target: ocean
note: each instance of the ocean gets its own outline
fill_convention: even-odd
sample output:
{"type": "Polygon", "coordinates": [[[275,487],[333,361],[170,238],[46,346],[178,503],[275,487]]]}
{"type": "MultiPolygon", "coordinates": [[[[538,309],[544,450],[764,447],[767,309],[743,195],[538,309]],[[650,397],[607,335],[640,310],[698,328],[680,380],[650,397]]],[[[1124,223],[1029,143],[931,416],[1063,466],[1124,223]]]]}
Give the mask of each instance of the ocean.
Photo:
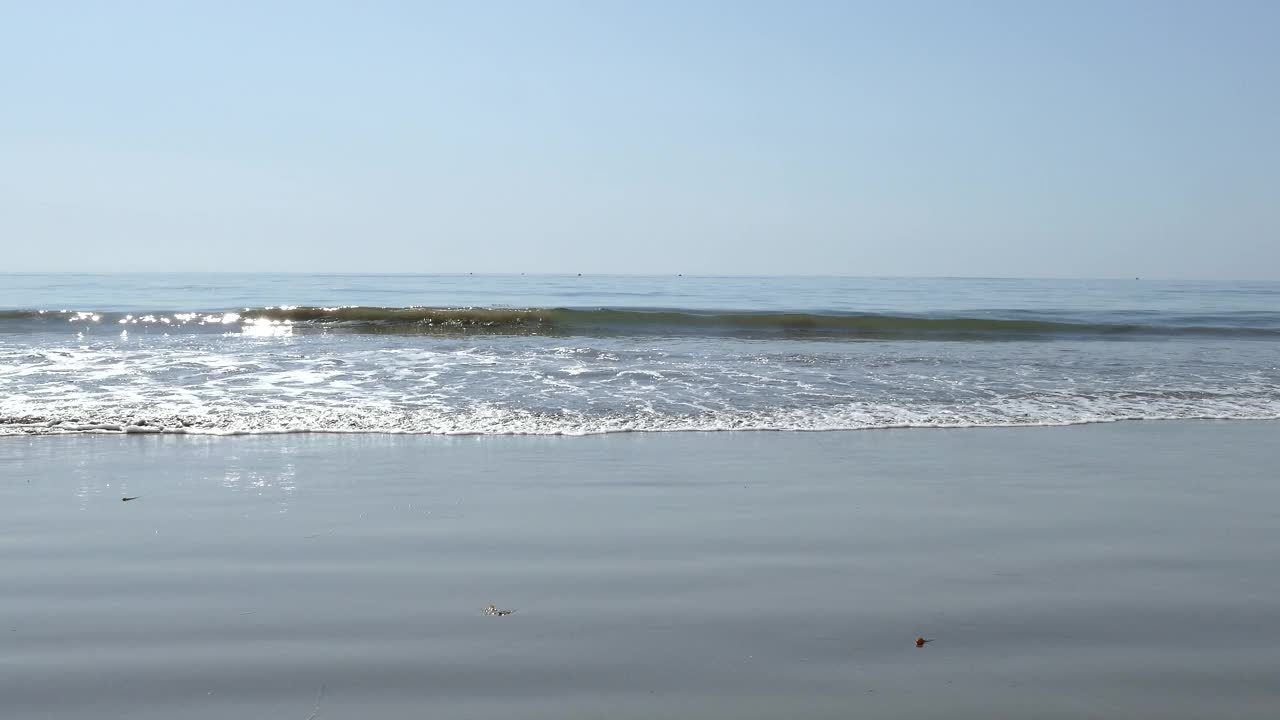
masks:
{"type": "Polygon", "coordinates": [[[580,434],[692,430],[855,430],[879,428],[1057,425],[1136,420],[1280,418],[1280,283],[795,277],[196,274],[0,274],[0,434],[107,432],[242,433],[345,432],[444,434],[580,434]]]}
{"type": "Polygon", "coordinates": [[[948,279],[338,275],[0,275],[0,718],[449,718],[770,720],[774,718],[1274,718],[1280,703],[1280,574],[1280,485],[1273,480],[1280,400],[1280,284],[948,279]]]}

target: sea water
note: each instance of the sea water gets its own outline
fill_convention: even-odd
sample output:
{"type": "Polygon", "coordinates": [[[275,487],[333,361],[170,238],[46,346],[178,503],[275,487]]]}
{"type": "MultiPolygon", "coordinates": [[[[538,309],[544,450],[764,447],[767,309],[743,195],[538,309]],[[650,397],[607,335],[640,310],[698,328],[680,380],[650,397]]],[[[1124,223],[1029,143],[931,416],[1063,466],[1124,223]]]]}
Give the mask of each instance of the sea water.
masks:
{"type": "Polygon", "coordinates": [[[578,276],[207,274],[0,274],[0,434],[91,432],[239,433],[306,432],[549,434],[689,430],[846,430],[893,427],[1053,425],[1140,419],[1274,419],[1280,417],[1280,283],[967,279],[578,276]]]}

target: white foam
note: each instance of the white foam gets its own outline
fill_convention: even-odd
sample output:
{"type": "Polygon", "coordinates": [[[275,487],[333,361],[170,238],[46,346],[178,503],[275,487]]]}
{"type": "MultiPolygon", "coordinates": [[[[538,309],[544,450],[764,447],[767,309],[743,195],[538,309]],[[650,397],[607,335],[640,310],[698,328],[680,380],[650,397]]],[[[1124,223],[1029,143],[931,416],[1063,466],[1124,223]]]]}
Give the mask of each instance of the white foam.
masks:
{"type": "Polygon", "coordinates": [[[222,435],[314,432],[435,434],[584,435],[610,433],[694,431],[834,431],[903,428],[940,428],[1053,426],[1140,420],[1279,420],[1280,407],[1244,407],[1236,405],[1140,413],[1075,409],[1013,416],[994,412],[960,413],[951,409],[928,410],[897,407],[842,407],[813,412],[786,410],[669,415],[655,411],[594,415],[576,412],[546,413],[495,407],[475,408],[466,412],[366,408],[348,409],[296,407],[254,411],[244,407],[241,412],[209,412],[172,419],[171,424],[98,421],[94,422],[28,423],[0,425],[0,434],[37,434],[98,431],[148,434],[169,433],[222,435]]]}
{"type": "Polygon", "coordinates": [[[126,341],[99,339],[87,344],[73,337],[36,350],[0,335],[0,434],[89,432],[180,433],[355,432],[457,434],[590,434],[624,432],[775,430],[801,431],[1072,424],[1139,419],[1274,419],[1280,416],[1280,344],[1248,343],[1233,354],[1206,355],[1198,345],[1177,343],[1080,345],[1044,344],[804,344],[802,352],[784,343],[685,340],[654,348],[649,340],[611,340],[574,348],[536,337],[492,340],[304,336],[248,338],[239,334],[165,337],[141,334],[126,341]]]}

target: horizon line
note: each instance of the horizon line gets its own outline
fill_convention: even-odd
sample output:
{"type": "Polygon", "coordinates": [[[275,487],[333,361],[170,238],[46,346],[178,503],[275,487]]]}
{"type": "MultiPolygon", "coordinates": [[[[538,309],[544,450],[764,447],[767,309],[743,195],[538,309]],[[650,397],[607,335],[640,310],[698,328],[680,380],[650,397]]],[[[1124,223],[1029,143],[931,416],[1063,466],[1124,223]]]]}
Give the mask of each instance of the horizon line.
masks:
{"type": "Polygon", "coordinates": [[[1145,280],[1167,282],[1241,283],[1280,283],[1280,278],[1263,279],[1223,278],[1200,278],[1181,276],[1065,276],[1043,275],[920,275],[809,273],[689,273],[579,272],[516,272],[512,271],[490,272],[440,271],[436,272],[368,271],[345,272],[333,271],[267,270],[0,270],[0,276],[61,275],[65,276],[84,275],[115,276],[138,275],[220,275],[233,276],[268,275],[358,277],[517,277],[568,278],[579,277],[656,278],[739,279],[843,279],[866,280],[1003,280],[1132,282],[1145,280]]]}

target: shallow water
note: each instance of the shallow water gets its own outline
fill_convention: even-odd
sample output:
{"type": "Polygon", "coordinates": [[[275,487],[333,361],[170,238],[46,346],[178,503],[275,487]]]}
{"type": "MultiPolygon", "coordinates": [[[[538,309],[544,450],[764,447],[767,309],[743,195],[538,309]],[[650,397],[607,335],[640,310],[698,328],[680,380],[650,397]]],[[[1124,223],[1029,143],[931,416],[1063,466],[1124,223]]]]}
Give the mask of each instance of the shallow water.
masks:
{"type": "Polygon", "coordinates": [[[1274,476],[1275,423],[1168,422],[1074,427],[844,433],[611,434],[589,438],[377,435],[0,437],[0,715],[25,718],[423,717],[650,718],[1038,717],[1271,718],[1280,703],[1280,604],[1274,559],[1280,552],[1280,490],[1274,476]],[[489,602],[517,612],[501,619],[484,615],[489,602]]]}

